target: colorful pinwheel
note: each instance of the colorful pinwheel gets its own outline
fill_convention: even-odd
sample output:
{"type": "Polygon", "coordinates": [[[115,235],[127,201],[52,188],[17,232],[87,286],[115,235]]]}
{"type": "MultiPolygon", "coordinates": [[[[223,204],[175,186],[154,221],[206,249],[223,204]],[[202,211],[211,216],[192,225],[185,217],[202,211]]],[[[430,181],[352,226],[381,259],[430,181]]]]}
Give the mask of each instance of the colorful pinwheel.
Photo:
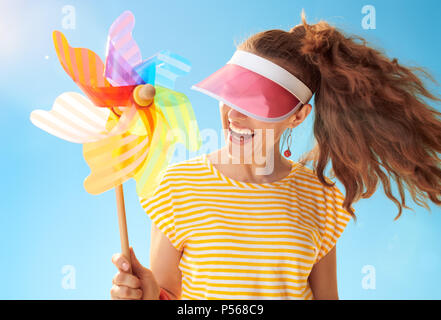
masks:
{"type": "Polygon", "coordinates": [[[54,30],[53,38],[57,54],[62,66],[87,97],[74,92],[62,93],[55,101],[51,111],[36,110],[31,113],[31,120],[34,125],[58,137],[71,142],[83,144],[83,155],[91,170],[91,174],[86,178],[84,184],[86,191],[92,194],[98,194],[116,187],[119,219],[123,254],[128,255],[128,244],[125,217],[122,184],[130,178],[136,179],[136,189],[139,197],[145,198],[150,196],[156,188],[173,154],[175,144],[181,142],[191,151],[197,151],[202,143],[198,128],[190,102],[184,94],[172,90],[177,77],[186,74],[190,71],[190,63],[182,57],[169,51],[164,50],[143,61],[138,47],[132,36],[134,17],[131,12],[126,11],[114,21],[109,31],[106,53],[105,66],[96,53],[88,49],[71,47],[62,33],[54,30]],[[143,83],[154,86],[156,93],[152,102],[147,106],[140,105],[134,94],[143,83]]]}

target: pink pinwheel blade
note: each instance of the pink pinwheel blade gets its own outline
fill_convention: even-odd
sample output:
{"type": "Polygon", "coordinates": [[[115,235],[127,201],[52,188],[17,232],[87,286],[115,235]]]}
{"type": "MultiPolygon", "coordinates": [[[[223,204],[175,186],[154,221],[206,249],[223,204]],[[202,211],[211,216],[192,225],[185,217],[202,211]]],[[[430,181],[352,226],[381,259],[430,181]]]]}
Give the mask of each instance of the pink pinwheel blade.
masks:
{"type": "Polygon", "coordinates": [[[110,28],[109,33],[107,47],[105,77],[114,85],[131,85],[142,84],[145,82],[142,79],[134,69],[142,60],[139,48],[132,37],[132,31],[134,27],[135,21],[133,14],[129,11],[126,11],[117,18],[110,28]]]}

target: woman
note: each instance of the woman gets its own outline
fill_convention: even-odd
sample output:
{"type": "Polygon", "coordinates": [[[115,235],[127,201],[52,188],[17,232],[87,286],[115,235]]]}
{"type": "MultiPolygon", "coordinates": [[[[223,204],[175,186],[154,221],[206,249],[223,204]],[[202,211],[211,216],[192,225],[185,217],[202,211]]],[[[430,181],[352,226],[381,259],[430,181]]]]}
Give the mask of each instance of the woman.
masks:
{"type": "MultiPolygon", "coordinates": [[[[441,114],[423,100],[441,101],[438,97],[428,91],[417,73],[430,77],[423,69],[402,66],[371,47],[361,37],[347,36],[325,22],[308,25],[302,12],[302,23],[288,31],[270,30],[256,34],[239,45],[229,64],[194,87],[220,100],[220,111],[227,145],[220,150],[169,166],[153,198],[141,199],[141,204],[152,219],[150,270],[141,265],[131,249],[131,262],[127,261],[118,253],[111,258],[119,270],[113,280],[112,299],[338,299],[336,272],[336,242],[354,213],[351,203],[374,194],[380,178],[386,195],[400,208],[396,220],[406,206],[404,192],[405,184],[416,203],[427,208],[426,198],[440,206],[441,174],[439,153],[441,149],[441,114]],[[298,163],[281,156],[280,143],[285,132],[290,139],[292,130],[308,116],[312,108],[308,101],[314,92],[315,113],[314,132],[317,145],[298,163]],[[346,190],[346,196],[323,174],[329,159],[332,164],[332,175],[341,181],[346,190]],[[396,181],[401,201],[392,196],[389,175],[396,181]],[[314,171],[303,165],[312,160],[314,171]],[[127,273],[130,263],[134,274],[127,273]]],[[[283,155],[290,157],[289,146],[283,155]]]]}

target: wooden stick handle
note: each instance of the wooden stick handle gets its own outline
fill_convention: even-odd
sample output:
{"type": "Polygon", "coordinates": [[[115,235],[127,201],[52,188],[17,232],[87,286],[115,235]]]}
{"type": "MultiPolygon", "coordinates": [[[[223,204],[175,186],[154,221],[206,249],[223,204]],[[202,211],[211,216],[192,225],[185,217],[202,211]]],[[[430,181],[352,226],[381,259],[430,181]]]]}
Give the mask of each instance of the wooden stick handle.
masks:
{"type": "MultiPolygon", "coordinates": [[[[118,221],[120,234],[121,248],[123,256],[130,262],[131,260],[128,237],[125,210],[124,197],[123,188],[121,184],[115,188],[116,193],[117,209],[118,221]]],[[[130,268],[129,272],[132,273],[131,265],[128,267],[130,268]]]]}

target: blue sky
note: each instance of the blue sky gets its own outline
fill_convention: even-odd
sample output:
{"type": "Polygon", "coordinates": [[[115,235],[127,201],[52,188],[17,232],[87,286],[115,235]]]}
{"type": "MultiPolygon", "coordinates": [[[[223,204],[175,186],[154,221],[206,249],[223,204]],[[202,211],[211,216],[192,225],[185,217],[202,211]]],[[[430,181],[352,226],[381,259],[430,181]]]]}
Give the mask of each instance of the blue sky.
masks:
{"type": "MultiPolygon", "coordinates": [[[[55,98],[64,91],[80,91],[66,74],[56,58],[51,35],[54,29],[62,30],[72,45],[90,48],[103,57],[108,29],[115,18],[125,10],[132,10],[136,19],[134,36],[145,58],[163,49],[168,49],[189,59],[193,65],[190,74],[178,80],[176,89],[187,94],[194,108],[200,129],[211,128],[220,132],[221,126],[216,101],[189,88],[223,65],[235,51],[234,43],[254,33],[268,29],[288,29],[300,22],[300,12],[303,7],[310,23],[324,19],[350,33],[359,34],[376,46],[384,49],[388,56],[398,58],[401,63],[424,66],[441,82],[440,40],[441,22],[438,18],[441,7],[440,1],[342,1],[274,1],[252,0],[230,1],[174,0],[152,1],[50,1],[0,0],[0,84],[2,112],[0,126],[3,148],[1,160],[3,181],[0,190],[4,197],[0,205],[0,239],[2,255],[0,273],[6,275],[0,285],[0,299],[108,299],[115,268],[110,261],[112,254],[120,250],[114,191],[110,191],[98,196],[89,195],[83,188],[83,181],[90,171],[82,156],[81,146],[58,139],[33,126],[29,120],[30,112],[35,109],[50,109],[55,98]],[[376,29],[362,29],[362,7],[372,4],[376,11],[376,29]],[[68,4],[75,9],[75,29],[63,29],[64,9],[68,4]],[[63,266],[71,266],[75,273],[75,288],[63,288],[63,266]]],[[[408,204],[415,212],[405,210],[401,219],[393,222],[398,209],[379,189],[372,198],[354,204],[359,219],[357,225],[351,221],[337,244],[339,292],[342,299],[441,299],[441,236],[438,229],[441,224],[441,208],[430,203],[431,212],[416,205],[407,194],[408,204]],[[365,287],[366,271],[375,276],[375,286],[365,287]]],[[[143,263],[149,266],[150,220],[138,203],[133,180],[124,185],[130,243],[143,263]]],[[[293,133],[293,160],[311,147],[312,117],[308,118],[293,133]]]]}

